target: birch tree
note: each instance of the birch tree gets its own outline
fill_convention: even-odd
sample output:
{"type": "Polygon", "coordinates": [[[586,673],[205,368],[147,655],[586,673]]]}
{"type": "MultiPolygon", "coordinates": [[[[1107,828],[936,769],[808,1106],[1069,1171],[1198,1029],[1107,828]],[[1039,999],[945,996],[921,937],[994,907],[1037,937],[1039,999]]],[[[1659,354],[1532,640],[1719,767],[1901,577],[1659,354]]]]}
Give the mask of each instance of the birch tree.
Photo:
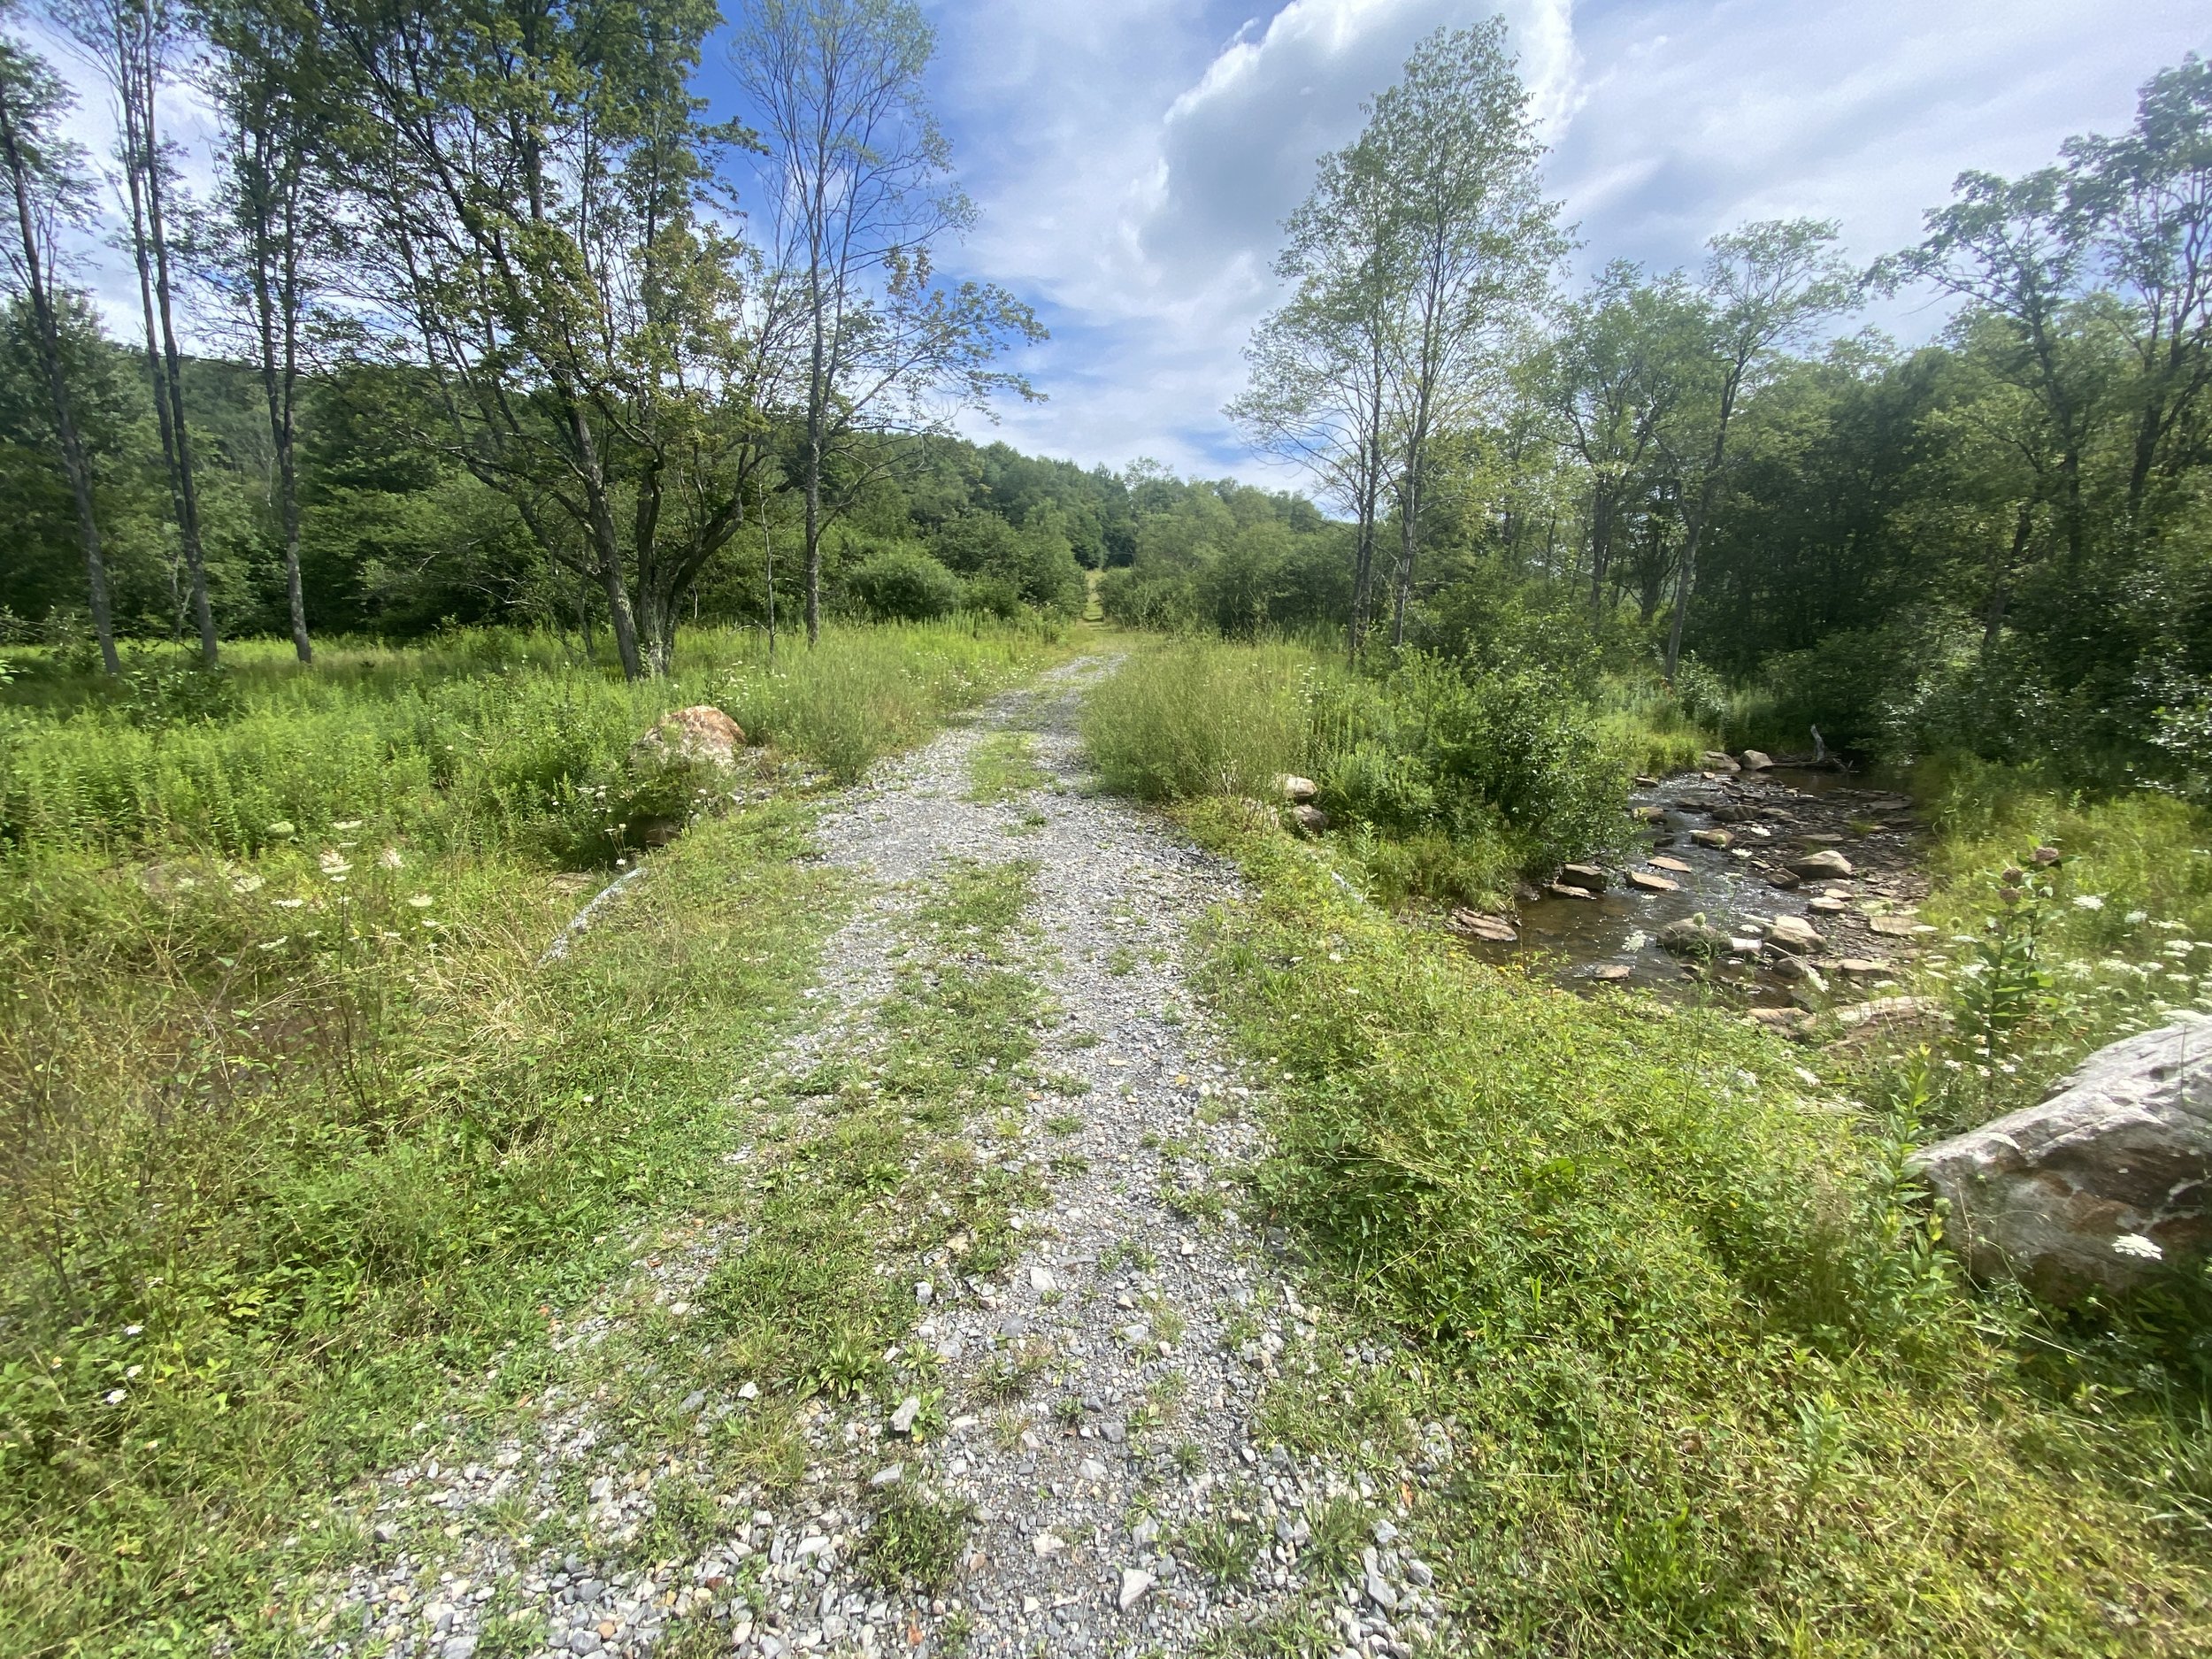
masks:
{"type": "Polygon", "coordinates": [[[970,227],[975,211],[953,178],[949,148],[929,107],[925,80],[935,38],[914,0],[755,0],[732,46],[732,63],[767,142],[763,171],[772,281],[792,293],[802,331],[800,484],[803,493],[808,641],[818,638],[822,583],[821,538],[826,524],[897,455],[895,448],[867,443],[873,434],[945,430],[956,410],[985,408],[999,392],[1037,396],[1025,378],[993,365],[1007,343],[1041,342],[1046,335],[1027,307],[992,284],[935,282],[933,246],[970,227]],[[825,488],[841,462],[845,476],[825,488]]]}
{"type": "Polygon", "coordinates": [[[1440,426],[1471,426],[1500,383],[1503,344],[1515,325],[1541,303],[1567,244],[1557,226],[1557,205],[1543,197],[1540,165],[1543,150],[1527,112],[1527,96],[1508,50],[1502,18],[1471,28],[1439,31],[1419,45],[1397,83],[1373,101],[1365,141],[1375,148],[1393,208],[1389,234],[1398,326],[1390,331],[1394,492],[1400,541],[1393,604],[1392,644],[1403,645],[1424,498],[1431,482],[1431,447],[1440,426]]]}
{"type": "Polygon", "coordinates": [[[113,101],[117,137],[114,157],[128,220],[127,232],[140,292],[149,374],[188,591],[184,596],[197,630],[202,659],[211,667],[219,659],[219,643],[209,591],[191,436],[186,415],[175,315],[176,262],[172,240],[175,180],[173,157],[158,126],[158,102],[189,42],[184,17],[172,0],[51,0],[51,16],[108,87],[113,101]]]}
{"type": "Polygon", "coordinates": [[[91,474],[62,357],[57,307],[62,227],[85,222],[90,216],[90,188],[84,152],[61,136],[60,127],[73,103],[67,89],[45,62],[14,41],[0,35],[0,166],[5,167],[16,221],[16,237],[6,243],[5,268],[27,307],[65,475],[71,489],[87,577],[90,616],[106,673],[119,674],[107,576],[93,496],[91,474]]]}

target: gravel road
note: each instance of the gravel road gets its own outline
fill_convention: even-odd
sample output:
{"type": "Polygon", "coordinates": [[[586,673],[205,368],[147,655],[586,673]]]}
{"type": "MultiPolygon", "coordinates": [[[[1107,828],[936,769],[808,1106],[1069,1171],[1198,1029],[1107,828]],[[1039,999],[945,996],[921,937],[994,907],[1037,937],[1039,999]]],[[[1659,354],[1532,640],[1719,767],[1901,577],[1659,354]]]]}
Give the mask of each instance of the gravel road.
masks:
{"type": "MultiPolygon", "coordinates": [[[[809,1019],[778,1062],[789,1073],[879,1041],[870,1020],[895,985],[897,941],[935,873],[953,860],[1031,863],[1034,901],[1013,949],[1064,1017],[1041,1033],[1037,1068],[1084,1084],[1032,1103],[1047,1198],[1017,1218],[1026,1250],[1001,1272],[967,1278],[948,1263],[895,1264],[924,1304],[915,1339],[935,1348],[945,1396],[931,1432],[916,1431],[911,1401],[810,1402],[804,1479],[780,1497],[750,1488],[720,1494],[723,1525],[687,1559],[639,1563],[610,1547],[651,1521],[654,1472],[680,1471],[695,1451],[680,1430],[659,1446],[618,1438],[588,1381],[544,1389],[525,1423],[478,1425],[459,1468],[429,1458],[385,1475],[360,1514],[379,1548],[298,1595],[319,1652],[405,1659],[642,1654],[1190,1654],[1221,1626],[1294,1617],[1321,1653],[1410,1654],[1433,1640],[1432,1574],[1400,1536],[1402,1479],[1332,1470],[1272,1445],[1254,1417],[1268,1380],[1318,1339],[1286,1265],[1237,1212],[1229,1172],[1261,1150],[1255,1097],[1264,1087],[1218,1043],[1183,979],[1187,930],[1208,907],[1238,898],[1235,874],[1148,815],[1090,787],[1074,723],[1084,691],[1118,664],[1094,657],[1006,695],[836,803],[819,825],[818,856],[852,872],[862,901],[825,948],[809,1019]],[[865,1573],[864,1535],[883,1497],[917,1492],[970,1517],[957,1566],[933,1596],[884,1589],[865,1573]],[[1006,730],[1032,733],[1039,787],[996,803],[969,798],[975,746],[1006,730]],[[590,1543],[538,1547],[523,1524],[581,1501],[590,1543]],[[1010,1404],[991,1371],[1022,1352],[1050,1355],[1040,1387],[1010,1404]]],[[[580,1378],[595,1349],[618,1349],[640,1302],[680,1317],[731,1235],[705,1227],[685,1247],[639,1256],[637,1278],[563,1329],[580,1378]]],[[[678,1403],[696,1432],[753,1403],[700,1390],[678,1403]]],[[[1433,1424],[1405,1481],[1426,1480],[1450,1454],[1433,1424]]]]}

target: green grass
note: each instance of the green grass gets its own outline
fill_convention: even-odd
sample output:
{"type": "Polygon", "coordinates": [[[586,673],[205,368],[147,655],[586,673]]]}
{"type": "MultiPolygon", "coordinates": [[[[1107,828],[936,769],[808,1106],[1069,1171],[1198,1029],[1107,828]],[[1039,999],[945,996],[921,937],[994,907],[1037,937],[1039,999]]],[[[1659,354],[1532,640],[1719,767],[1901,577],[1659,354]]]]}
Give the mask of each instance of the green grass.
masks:
{"type": "MultiPolygon", "coordinates": [[[[1411,1523],[1462,1631],[1480,1631],[1492,1651],[1641,1654],[2191,1653],[2212,1635],[2212,1596],[2193,1473],[2212,1463],[2170,1399],[2126,1394],[2108,1369],[2046,1354],[2052,1333],[2008,1299],[1965,1287],[1931,1234],[1924,1195],[1901,1174],[1918,1125],[1890,1097],[1852,1107],[1801,1074],[1801,1055],[1721,1010],[1578,995],[1495,971],[1360,900],[1336,873],[1350,847],[1300,841],[1194,782],[1178,816],[1207,843],[1240,862],[1256,897],[1216,915],[1199,939],[1202,983],[1242,1051],[1286,1075],[1264,1100],[1275,1146],[1239,1207],[1300,1233],[1329,1331],[1268,1393],[1263,1419],[1286,1442],[1387,1473],[1416,1452],[1420,1423],[1451,1423],[1455,1453],[1445,1479],[1417,1497],[1411,1523]],[[1387,1349],[1381,1363],[1346,1363],[1344,1345],[1387,1349]]],[[[1233,680],[1148,679],[1087,726],[1094,745],[1125,741],[1126,710],[1172,695],[1217,695],[1233,680]]],[[[1233,732],[1243,716],[1186,710],[1153,722],[1206,719],[1233,732]]],[[[1113,777],[1133,794],[1168,795],[1127,767],[1113,777]]]]}
{"type": "Polygon", "coordinates": [[[991,804],[1010,801],[1048,784],[1051,774],[1035,760],[1033,735],[1024,732],[995,733],[981,739],[971,751],[969,800],[991,804]]]}
{"type": "Polygon", "coordinates": [[[814,651],[786,649],[772,671],[752,635],[731,631],[684,636],[675,678],[629,684],[580,664],[549,637],[501,634],[411,650],[331,649],[305,671],[242,645],[216,718],[150,717],[94,684],[33,672],[11,689],[21,708],[0,712],[0,847],[19,856],[57,848],[127,855],[180,847],[241,857],[331,834],[340,822],[446,851],[516,849],[595,861],[633,806],[639,784],[623,763],[631,742],[664,710],[709,703],[732,715],[751,741],[842,782],[1060,652],[1036,632],[948,626],[830,629],[814,651]]]}
{"type": "Polygon", "coordinates": [[[1427,1510],[1464,1617],[1509,1648],[1647,1653],[2188,1652],[2211,1631],[2199,1533],[2181,1477],[2147,1487],[2144,1455],[2161,1418],[2104,1397],[2089,1411],[2026,1379],[2001,1309],[1977,1304],[1930,1245],[1916,1194],[1898,1179],[1895,1125],[1838,1114],[1808,1098],[1788,1053],[1727,1016],[1620,998],[1586,1000],[1504,976],[1344,898],[1319,854],[1216,807],[1191,820],[1258,884],[1254,908],[1218,918],[1206,940],[1207,982],[1248,1053],[1279,1057],[1297,1080],[1273,1091],[1278,1151],[1256,1179],[1270,1218],[1301,1229],[1344,1317],[1406,1344],[1401,1362],[1343,1385],[1292,1383],[1270,1411],[1280,1429],[1345,1455],[1403,1451],[1417,1421],[1455,1419],[1463,1458],[1448,1498],[1427,1510]]]}
{"type": "MultiPolygon", "coordinates": [[[[620,776],[630,741],[659,709],[710,695],[798,764],[843,776],[1046,660],[1056,648],[1038,635],[951,628],[834,631],[769,674],[737,634],[687,639],[683,680],[629,687],[520,635],[462,635],[419,651],[330,649],[310,672],[245,647],[209,709],[142,708],[34,664],[0,714],[0,1575],[7,1583],[0,1653],[170,1654],[257,1632],[271,1573],[326,1496],[420,1448],[412,1428],[465,1395],[500,1409],[549,1374],[549,1328],[616,1277],[646,1207],[683,1210],[730,1178],[717,1162],[749,1108],[729,1103],[783,1030],[845,893],[827,868],[803,860],[813,809],[785,795],[694,825],[560,961],[540,959],[595,882],[559,873],[589,780],[620,776]]],[[[956,1144],[932,1147],[921,1167],[987,1255],[1018,1178],[977,1171],[956,1144]]],[[[795,1479],[804,1447],[788,1414],[767,1402],[716,1431],[725,1467],[795,1479]]],[[[1016,1049],[956,1018],[907,1078],[938,1083],[950,1113],[972,1056],[1016,1049]]],[[[1026,1012],[1025,987],[949,980],[985,1017],[1026,1012]]],[[[822,1386],[865,1386],[881,1348],[822,1357],[822,1386]]],[[[875,1162],[851,1134],[818,1153],[841,1183],[875,1162]]],[[[957,926],[1004,910],[1003,882],[959,900],[957,926]]]]}

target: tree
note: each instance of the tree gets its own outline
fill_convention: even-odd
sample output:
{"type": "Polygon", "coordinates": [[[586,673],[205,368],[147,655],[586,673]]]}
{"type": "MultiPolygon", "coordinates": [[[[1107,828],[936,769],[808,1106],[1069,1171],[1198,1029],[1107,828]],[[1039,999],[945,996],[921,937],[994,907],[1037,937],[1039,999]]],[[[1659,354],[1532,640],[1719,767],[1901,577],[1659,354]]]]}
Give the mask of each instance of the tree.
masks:
{"type": "Polygon", "coordinates": [[[1556,227],[1557,206],[1542,196],[1540,165],[1543,150],[1526,112],[1527,96],[1506,47],[1505,22],[1499,17],[1472,29],[1439,31],[1421,43],[1405,66],[1401,81],[1373,101],[1366,137],[1377,152],[1387,203],[1390,291],[1398,322],[1388,333],[1399,556],[1394,588],[1392,643],[1402,646],[1421,516],[1430,480],[1430,444],[1440,424],[1466,426],[1498,383],[1499,346],[1519,319],[1540,303],[1567,244],[1556,227]]]}
{"type": "Polygon", "coordinates": [[[219,178],[209,273],[219,291],[242,313],[250,351],[262,385],[272,443],[291,630],[299,662],[312,658],[301,568],[296,436],[303,375],[304,334],[317,286],[333,250],[335,205],[318,165],[338,115],[328,100],[318,20],[312,12],[291,0],[217,0],[204,11],[204,27],[212,49],[200,82],[223,119],[217,154],[219,178]]]}
{"type": "Polygon", "coordinates": [[[2143,87],[2132,129],[2117,140],[2092,135],[2070,141],[2063,151],[2071,170],[2068,196],[2106,277],[2129,303],[2129,342],[2135,362],[2133,423],[2126,489],[2128,518],[2138,518],[2154,469],[2170,478],[2207,451],[2199,406],[2212,377],[2212,65],[2191,53],[2181,65],[2162,72],[2143,87]]]}
{"type": "Polygon", "coordinates": [[[1379,513],[1386,473],[1385,439],[1395,320],[1389,302],[1390,260],[1388,184],[1376,148],[1363,140],[1320,158],[1312,190],[1285,223],[1286,241],[1272,266],[1279,280],[1295,285],[1291,298],[1261,322],[1246,347],[1248,388],[1225,411],[1255,449],[1301,467],[1327,499],[1352,516],[1356,528],[1348,634],[1348,652],[1356,661],[1363,649],[1370,610],[1379,513]]]}
{"type": "Polygon", "coordinates": [[[1728,468],[1730,427],[1745,397],[1766,381],[1789,348],[1804,343],[1815,324],[1847,306],[1855,287],[1832,250],[1838,232],[1832,221],[1799,220],[1756,222],[1712,239],[1701,288],[1710,320],[1701,365],[1702,396],[1693,400],[1686,420],[1662,436],[1682,481],[1680,497],[1684,532],[1663,668],[1671,682],[1678,664],[1685,618],[1694,588],[1699,546],[1709,528],[1728,468]]]}
{"type": "Polygon", "coordinates": [[[56,303],[60,227],[88,217],[90,195],[82,152],[59,136],[59,123],[71,105],[70,95],[47,64],[13,41],[0,36],[0,164],[6,169],[17,220],[18,238],[7,247],[6,265],[16,287],[27,302],[65,474],[71,489],[86,570],[91,618],[105,672],[119,674],[106,569],[93,500],[91,474],[64,366],[56,303]]]}
{"type": "Polygon", "coordinates": [[[722,154],[753,141],[742,129],[704,124],[688,85],[716,12],[703,0],[654,0],[645,4],[356,0],[325,8],[334,50],[342,54],[356,114],[346,135],[350,196],[361,219],[359,277],[387,325],[366,349],[427,372],[440,389],[448,452],[511,501],[546,556],[598,583],[626,676],[667,669],[680,598],[737,532],[754,482],[772,462],[765,411],[777,402],[788,313],[730,226],[736,212],[718,185],[722,154]]]}
{"type": "Polygon", "coordinates": [[[810,644],[819,635],[822,529],[903,451],[864,442],[872,433],[943,431],[956,409],[983,409],[999,391],[1037,396],[1023,377],[990,366],[1007,341],[1041,342],[1046,334],[1028,308],[995,286],[964,282],[945,288],[934,281],[932,245],[970,227],[974,209],[952,180],[949,147],[929,109],[924,81],[934,37],[914,0],[756,0],[732,45],[733,65],[768,142],[763,174],[770,223],[772,279],[802,319],[803,436],[798,471],[805,502],[806,621],[810,644]]]}
{"type": "Polygon", "coordinates": [[[187,40],[183,19],[172,0],[50,0],[53,17],[108,85],[114,100],[118,131],[116,161],[120,169],[144,323],[147,363],[188,588],[188,600],[198,633],[203,660],[211,667],[219,660],[219,643],[210,596],[191,437],[186,419],[180,355],[175,325],[170,215],[175,166],[158,127],[158,101],[187,40]]]}
{"type": "Polygon", "coordinates": [[[1661,436],[1686,393],[1690,358],[1702,341],[1703,315],[1679,272],[1652,281],[1630,261],[1610,264],[1589,292],[1563,304],[1559,331],[1540,352],[1536,394],[1554,420],[1563,447],[1580,463],[1587,474],[1590,600],[1594,622],[1602,621],[1613,551],[1613,537],[1624,503],[1651,487],[1649,475],[1659,456],[1661,436]]]}

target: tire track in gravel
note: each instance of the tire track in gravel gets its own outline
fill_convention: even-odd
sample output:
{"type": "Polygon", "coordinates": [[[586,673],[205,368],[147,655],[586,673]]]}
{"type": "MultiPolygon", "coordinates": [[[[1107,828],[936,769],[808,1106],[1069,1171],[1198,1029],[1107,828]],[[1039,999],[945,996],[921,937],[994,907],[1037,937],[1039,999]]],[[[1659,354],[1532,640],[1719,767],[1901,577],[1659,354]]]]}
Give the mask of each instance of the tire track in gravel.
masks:
{"type": "MultiPolygon", "coordinates": [[[[1026,1248],[1003,1272],[966,1277],[943,1250],[891,1269],[929,1291],[913,1338],[933,1348],[944,1387],[941,1433],[923,1436],[897,1401],[808,1406],[806,1476],[780,1500],[750,1488],[720,1494],[721,1524],[689,1559],[624,1569],[605,1551],[533,1548],[516,1540],[518,1510],[546,1517],[582,1494],[596,1540],[634,1538],[656,1502],[639,1466],[681,1474],[689,1447],[617,1445],[588,1392],[547,1389],[534,1432],[502,1439],[457,1470],[426,1461],[383,1478],[376,1513],[434,1509],[444,1540],[412,1548],[401,1529],[377,1526],[397,1559],[354,1568],[324,1601],[322,1653],[407,1659],[679,1652],[780,1657],[793,1653],[1187,1654],[1219,1628],[1286,1611],[1305,1626],[1295,1646],[1356,1653],[1402,1653],[1430,1638],[1429,1573],[1371,1509],[1398,1485],[1307,1464],[1262,1441],[1253,1411],[1279,1359],[1315,1340],[1313,1318],[1236,1210],[1229,1171],[1262,1149],[1248,1080],[1211,1033],[1183,980],[1183,940],[1193,919],[1240,893],[1234,872],[1134,809],[1090,788],[1076,725],[1082,695],[1119,661],[1092,657],[1055,670],[881,772],[820,820],[818,856],[851,872],[864,897],[823,951],[810,1025],[787,1040],[777,1064],[786,1077],[875,1048],[870,1016],[895,989],[899,942],[935,876],[957,861],[1033,865],[1033,933],[1018,957],[1064,1016],[1040,1033],[1033,1070],[1056,1086],[1030,1092],[1020,1145],[1049,1176],[1045,1201],[1015,1218],[1026,1248]],[[960,1560],[941,1594],[887,1592],[864,1572],[863,1540],[875,1502],[890,1492],[925,1494],[971,1517],[960,1560]],[[970,764],[979,742],[1009,729],[1030,733],[1047,782],[1004,802],[970,799],[970,764]],[[1025,1394],[1004,1383],[1024,1361],[1037,1375],[1025,1394]]],[[[681,1316],[734,1231],[710,1232],[684,1248],[639,1258],[641,1279],[569,1327],[563,1346],[588,1349],[623,1332],[622,1296],[681,1316]]],[[[750,1408],[750,1387],[733,1400],[684,1399],[698,1429],[750,1408]]]]}

